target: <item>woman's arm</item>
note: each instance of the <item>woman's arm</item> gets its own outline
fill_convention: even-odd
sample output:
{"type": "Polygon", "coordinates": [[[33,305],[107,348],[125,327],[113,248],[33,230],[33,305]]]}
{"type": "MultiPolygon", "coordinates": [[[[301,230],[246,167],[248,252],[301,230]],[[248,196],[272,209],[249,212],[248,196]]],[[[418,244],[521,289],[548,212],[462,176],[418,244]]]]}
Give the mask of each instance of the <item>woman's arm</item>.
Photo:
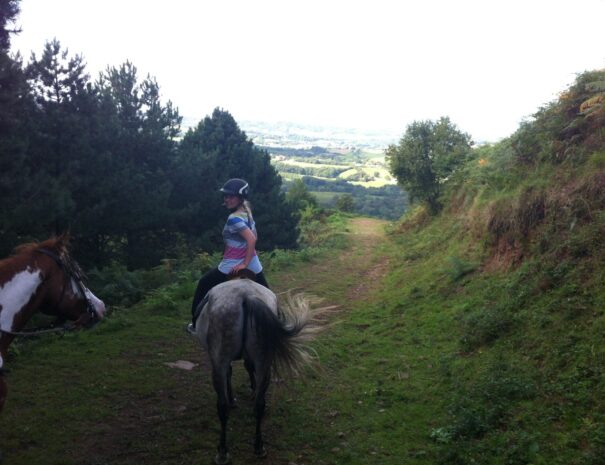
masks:
{"type": "Polygon", "coordinates": [[[239,233],[246,241],[247,246],[246,251],[246,256],[243,263],[237,265],[232,269],[230,273],[234,274],[242,269],[246,269],[253,258],[255,254],[256,237],[250,229],[246,228],[239,232],[239,233]]]}

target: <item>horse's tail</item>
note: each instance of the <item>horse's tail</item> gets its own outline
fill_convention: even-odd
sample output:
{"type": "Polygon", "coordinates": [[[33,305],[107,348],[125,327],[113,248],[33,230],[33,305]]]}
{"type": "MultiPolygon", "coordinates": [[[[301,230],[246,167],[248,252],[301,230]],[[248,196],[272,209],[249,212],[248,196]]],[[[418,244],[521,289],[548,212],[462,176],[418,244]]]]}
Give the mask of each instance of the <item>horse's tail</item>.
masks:
{"type": "Polygon", "coordinates": [[[312,316],[308,299],[301,294],[293,296],[289,295],[282,301],[277,316],[261,299],[247,298],[245,302],[246,309],[249,313],[261,350],[274,361],[274,368],[278,373],[291,374],[297,373],[305,366],[311,363],[316,356],[308,344],[320,330],[319,324],[312,316]]]}

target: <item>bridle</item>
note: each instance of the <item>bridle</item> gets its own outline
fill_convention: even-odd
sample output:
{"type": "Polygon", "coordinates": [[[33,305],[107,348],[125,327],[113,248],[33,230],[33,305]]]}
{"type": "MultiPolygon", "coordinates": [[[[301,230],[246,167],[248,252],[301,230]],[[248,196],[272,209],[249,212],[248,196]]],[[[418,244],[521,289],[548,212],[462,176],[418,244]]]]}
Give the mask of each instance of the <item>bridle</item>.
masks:
{"type": "MultiPolygon", "coordinates": [[[[47,249],[42,248],[34,250],[51,258],[63,272],[64,276],[63,284],[60,296],[51,313],[55,313],[63,301],[70,278],[75,284],[78,291],[82,296],[86,303],[86,309],[89,316],[89,322],[95,322],[99,320],[98,314],[92,302],[86,294],[83,282],[83,274],[78,265],[70,260],[64,260],[56,253],[47,249]]],[[[56,328],[52,325],[47,327],[36,328],[26,331],[17,332],[2,330],[0,332],[6,333],[15,336],[35,336],[41,334],[55,332],[64,332],[74,330],[78,325],[74,322],[56,328]]]]}
{"type": "Polygon", "coordinates": [[[86,309],[91,319],[94,320],[99,318],[96,310],[90,299],[85,292],[85,287],[83,283],[84,276],[78,265],[71,261],[65,261],[60,258],[62,257],[47,249],[41,248],[36,250],[37,252],[42,253],[52,258],[59,267],[64,273],[65,277],[62,290],[61,295],[52,313],[59,307],[63,300],[69,279],[71,278],[84,299],[86,303],[86,309]]]}

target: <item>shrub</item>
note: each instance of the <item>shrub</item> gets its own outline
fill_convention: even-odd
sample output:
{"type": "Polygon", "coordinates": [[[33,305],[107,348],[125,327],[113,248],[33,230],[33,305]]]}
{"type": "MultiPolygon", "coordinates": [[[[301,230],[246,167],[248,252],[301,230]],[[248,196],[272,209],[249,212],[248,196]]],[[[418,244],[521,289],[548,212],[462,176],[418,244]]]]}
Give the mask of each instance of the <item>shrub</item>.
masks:
{"type": "Polygon", "coordinates": [[[508,333],[513,327],[515,323],[515,319],[510,310],[504,305],[496,306],[481,309],[466,317],[463,323],[463,335],[460,341],[462,349],[466,352],[470,352],[484,345],[490,344],[502,336],[508,333]]]}
{"type": "Polygon", "coordinates": [[[449,257],[449,259],[451,266],[447,271],[447,273],[452,281],[453,282],[459,281],[460,279],[476,270],[477,266],[474,264],[467,262],[456,257],[449,257]]]}
{"type": "Polygon", "coordinates": [[[434,440],[444,443],[479,438],[494,429],[505,428],[510,413],[514,410],[516,403],[534,397],[535,393],[535,386],[533,381],[526,376],[516,367],[509,366],[501,359],[493,363],[469,386],[461,384],[455,387],[454,396],[449,407],[449,412],[452,420],[450,425],[434,429],[431,434],[434,440]]]}

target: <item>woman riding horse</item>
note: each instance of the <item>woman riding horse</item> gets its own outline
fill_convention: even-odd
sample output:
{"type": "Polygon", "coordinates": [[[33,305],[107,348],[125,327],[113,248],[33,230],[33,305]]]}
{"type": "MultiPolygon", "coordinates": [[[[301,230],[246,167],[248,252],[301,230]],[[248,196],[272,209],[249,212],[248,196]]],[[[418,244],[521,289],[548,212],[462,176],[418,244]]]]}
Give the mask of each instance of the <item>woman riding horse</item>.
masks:
{"type": "Polygon", "coordinates": [[[254,280],[269,289],[269,287],[263,273],[263,269],[255,249],[257,238],[257,232],[250,205],[248,201],[249,189],[248,183],[242,179],[235,178],[227,181],[220,190],[223,194],[224,204],[231,212],[223,229],[223,237],[225,245],[223,258],[219,265],[205,273],[199,281],[194,296],[191,309],[192,315],[192,323],[188,325],[187,329],[190,333],[195,334],[195,322],[199,311],[198,306],[207,293],[215,286],[226,281],[243,270],[248,270],[255,274],[254,280]]]}

